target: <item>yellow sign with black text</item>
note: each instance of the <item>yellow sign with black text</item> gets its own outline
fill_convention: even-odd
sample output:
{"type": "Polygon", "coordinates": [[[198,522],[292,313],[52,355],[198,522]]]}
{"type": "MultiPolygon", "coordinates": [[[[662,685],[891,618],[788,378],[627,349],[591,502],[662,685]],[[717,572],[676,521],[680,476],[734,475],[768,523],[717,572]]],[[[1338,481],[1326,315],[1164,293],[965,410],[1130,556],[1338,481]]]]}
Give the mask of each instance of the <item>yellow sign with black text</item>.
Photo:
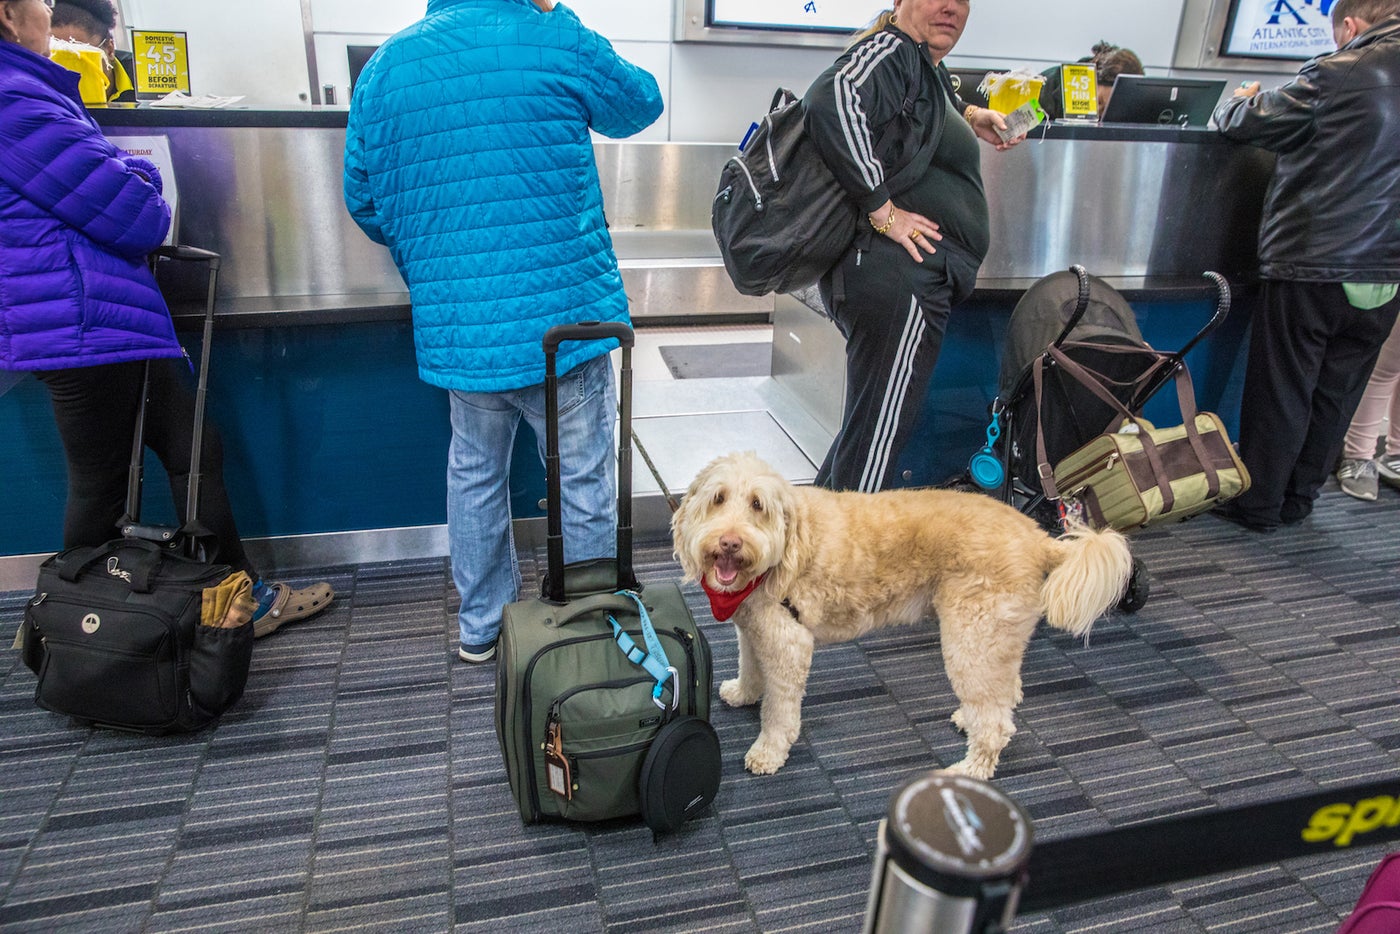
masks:
{"type": "Polygon", "coordinates": [[[187,34],[183,32],[132,30],[134,65],[133,81],[138,95],[161,96],[177,91],[190,93],[190,84],[187,47],[187,34]]]}
{"type": "Polygon", "coordinates": [[[1098,115],[1096,70],[1092,64],[1066,64],[1061,66],[1062,96],[1063,114],[1066,119],[1096,119],[1098,115]]]}

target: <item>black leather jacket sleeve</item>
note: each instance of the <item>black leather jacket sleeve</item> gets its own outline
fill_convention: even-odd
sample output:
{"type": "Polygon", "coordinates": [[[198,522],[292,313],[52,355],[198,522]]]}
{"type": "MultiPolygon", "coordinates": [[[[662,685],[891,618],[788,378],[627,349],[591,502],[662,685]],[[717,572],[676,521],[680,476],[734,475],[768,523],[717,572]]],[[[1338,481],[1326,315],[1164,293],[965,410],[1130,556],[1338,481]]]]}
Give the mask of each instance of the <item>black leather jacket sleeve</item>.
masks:
{"type": "Polygon", "coordinates": [[[1218,105],[1214,118],[1220,133],[1231,140],[1275,152],[1275,168],[1265,199],[1259,231],[1260,275],[1267,279],[1319,282],[1400,282],[1400,14],[1377,23],[1342,49],[1306,62],[1295,77],[1279,88],[1263,91],[1252,98],[1231,98],[1218,105]]]}
{"type": "Polygon", "coordinates": [[[1316,58],[1305,66],[1293,80],[1277,89],[1263,90],[1253,97],[1234,97],[1223,102],[1216,111],[1215,118],[1220,132],[1229,139],[1277,152],[1293,151],[1308,143],[1317,131],[1316,117],[1320,95],[1316,80],[1316,58]]]}

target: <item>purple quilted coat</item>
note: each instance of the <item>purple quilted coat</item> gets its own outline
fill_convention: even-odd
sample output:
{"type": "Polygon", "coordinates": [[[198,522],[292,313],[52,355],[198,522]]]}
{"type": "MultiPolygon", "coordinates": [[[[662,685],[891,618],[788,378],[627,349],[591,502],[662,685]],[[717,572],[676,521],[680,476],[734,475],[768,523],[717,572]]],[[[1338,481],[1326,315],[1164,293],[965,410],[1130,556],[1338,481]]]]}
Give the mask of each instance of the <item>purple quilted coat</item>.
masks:
{"type": "Polygon", "coordinates": [[[27,371],[59,369],[181,355],[168,310],[144,259],[148,253],[163,242],[171,221],[169,206],[161,199],[159,175],[148,161],[129,156],[108,141],[83,107],[78,91],[78,75],[14,43],[0,40],[0,369],[27,371]]]}

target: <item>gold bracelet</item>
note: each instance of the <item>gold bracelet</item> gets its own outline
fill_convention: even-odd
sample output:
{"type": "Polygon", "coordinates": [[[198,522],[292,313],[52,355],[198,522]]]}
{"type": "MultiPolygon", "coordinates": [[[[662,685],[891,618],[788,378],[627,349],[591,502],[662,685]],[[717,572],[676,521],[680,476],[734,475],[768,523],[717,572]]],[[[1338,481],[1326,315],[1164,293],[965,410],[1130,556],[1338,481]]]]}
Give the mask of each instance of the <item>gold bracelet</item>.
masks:
{"type": "Polygon", "coordinates": [[[892,203],[891,208],[886,220],[883,225],[876,225],[873,219],[868,218],[871,225],[875,232],[882,235],[887,233],[892,227],[894,221],[896,210],[892,203]]]}
{"type": "Polygon", "coordinates": [[[969,104],[965,109],[963,113],[965,121],[971,124],[972,120],[972,116],[975,111],[979,109],[977,105],[973,104],[969,104]]]}

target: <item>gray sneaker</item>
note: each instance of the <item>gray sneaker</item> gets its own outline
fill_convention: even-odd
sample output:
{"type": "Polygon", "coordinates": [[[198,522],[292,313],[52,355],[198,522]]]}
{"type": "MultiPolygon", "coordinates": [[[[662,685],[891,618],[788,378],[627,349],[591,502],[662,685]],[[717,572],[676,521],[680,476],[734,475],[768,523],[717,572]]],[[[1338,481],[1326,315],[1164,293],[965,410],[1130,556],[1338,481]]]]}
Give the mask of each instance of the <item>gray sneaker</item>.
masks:
{"type": "Polygon", "coordinates": [[[1342,459],[1336,475],[1343,492],[1355,498],[1365,501],[1375,501],[1378,496],[1378,468],[1376,462],[1370,459],[1342,459]]]}
{"type": "Polygon", "coordinates": [[[1385,454],[1375,460],[1379,478],[1391,486],[1400,488],[1400,454],[1385,454]]]}

